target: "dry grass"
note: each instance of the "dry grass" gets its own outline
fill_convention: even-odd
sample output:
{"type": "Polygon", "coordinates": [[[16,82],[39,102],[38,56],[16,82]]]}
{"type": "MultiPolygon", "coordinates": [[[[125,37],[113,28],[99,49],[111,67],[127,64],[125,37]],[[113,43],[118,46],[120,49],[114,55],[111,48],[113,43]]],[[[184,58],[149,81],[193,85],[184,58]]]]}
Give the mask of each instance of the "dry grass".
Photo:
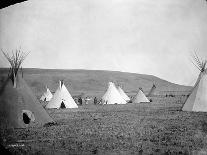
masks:
{"type": "Polygon", "coordinates": [[[57,123],[57,125],[47,127],[9,130],[2,132],[2,136],[7,140],[3,143],[7,146],[21,140],[18,144],[24,144],[24,146],[9,148],[13,153],[24,154],[105,154],[136,154],[140,153],[145,154],[182,154],[199,153],[195,151],[205,151],[207,142],[206,136],[207,132],[207,113],[193,113],[180,111],[182,104],[176,104],[177,100],[181,100],[179,98],[175,99],[169,103],[161,103],[155,102],[151,103],[119,105],[96,105],[98,106],[88,105],[83,106],[78,109],[52,110],[48,111],[50,115],[57,123]]]}
{"type": "MultiPolygon", "coordinates": [[[[48,110],[49,115],[57,122],[57,125],[39,128],[19,129],[13,129],[1,131],[1,141],[13,154],[104,154],[109,154],[113,155],[118,154],[180,154],[198,153],[199,150],[205,152],[207,144],[206,134],[207,134],[207,113],[198,113],[182,112],[181,107],[186,98],[180,94],[180,96],[172,97],[160,97],[162,96],[151,97],[153,103],[141,104],[113,105],[86,105],[82,106],[77,109],[55,110],[48,110]]],[[[46,84],[53,92],[56,90],[59,80],[63,78],[72,95],[80,94],[83,92],[91,95],[100,97],[105,91],[108,80],[118,79],[118,82],[125,82],[125,90],[128,90],[128,94],[132,95],[136,93],[136,89],[140,86],[146,90],[151,88],[152,80],[159,84],[158,89],[163,91],[174,90],[184,90],[188,88],[172,84],[152,76],[130,74],[117,72],[85,71],[51,71],[39,70],[35,71],[31,70],[24,71],[24,77],[31,88],[38,98],[43,94],[46,84]]],[[[7,71],[5,77],[0,78],[0,83],[3,83],[7,75],[7,71]]],[[[41,102],[42,106],[45,103],[41,102]]]]}

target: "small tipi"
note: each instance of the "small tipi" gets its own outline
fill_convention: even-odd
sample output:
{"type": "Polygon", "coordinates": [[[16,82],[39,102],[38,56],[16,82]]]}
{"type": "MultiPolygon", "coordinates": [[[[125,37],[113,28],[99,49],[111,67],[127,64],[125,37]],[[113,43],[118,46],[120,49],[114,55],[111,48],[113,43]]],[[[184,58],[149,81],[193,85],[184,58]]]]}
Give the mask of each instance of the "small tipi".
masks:
{"type": "Polygon", "coordinates": [[[200,70],[200,73],[196,82],[194,86],[190,95],[186,101],[182,109],[184,111],[188,111],[203,112],[207,112],[207,67],[206,69],[207,60],[203,60],[199,59],[197,55],[196,54],[194,58],[196,63],[197,64],[193,64],[200,70]]]}
{"type": "Polygon", "coordinates": [[[135,97],[134,98],[132,102],[133,103],[137,103],[146,102],[150,102],[143,92],[141,87],[140,89],[139,87],[139,90],[135,97]]]}
{"type": "Polygon", "coordinates": [[[123,90],[120,85],[119,87],[118,85],[118,90],[123,99],[127,101],[127,102],[131,100],[130,99],[127,95],[123,90]]]}
{"type": "Polygon", "coordinates": [[[155,95],[156,85],[154,83],[153,85],[149,92],[147,96],[151,96],[155,95]]]}
{"type": "Polygon", "coordinates": [[[105,93],[102,98],[103,104],[125,104],[127,103],[123,98],[117,89],[114,83],[113,82],[109,82],[107,91],[105,93]]]}
{"type": "Polygon", "coordinates": [[[20,50],[16,50],[16,53],[11,56],[10,56],[2,51],[4,55],[7,59],[9,62],[11,66],[9,75],[6,81],[0,90],[0,128],[22,128],[38,126],[42,126],[46,124],[51,123],[53,122],[52,118],[51,118],[40,104],[30,88],[22,77],[22,76],[18,75],[19,69],[21,64],[26,56],[26,55],[21,52],[20,50]]]}
{"type": "Polygon", "coordinates": [[[51,100],[53,96],[51,92],[47,86],[46,85],[46,90],[41,97],[40,100],[45,101],[50,101],[51,100]]]}
{"type": "Polygon", "coordinates": [[[78,107],[74,100],[65,86],[63,82],[64,81],[59,81],[59,85],[56,91],[53,96],[53,97],[46,106],[46,108],[58,108],[56,109],[63,108],[78,108],[78,107]]]}

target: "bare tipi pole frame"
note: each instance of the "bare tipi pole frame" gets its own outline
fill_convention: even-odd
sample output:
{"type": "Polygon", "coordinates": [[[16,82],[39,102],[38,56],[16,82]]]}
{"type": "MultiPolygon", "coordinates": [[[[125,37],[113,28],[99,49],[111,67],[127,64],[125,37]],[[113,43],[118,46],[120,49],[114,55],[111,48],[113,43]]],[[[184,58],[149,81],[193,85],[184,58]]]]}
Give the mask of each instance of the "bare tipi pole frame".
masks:
{"type": "Polygon", "coordinates": [[[5,57],[9,62],[11,66],[10,69],[9,76],[12,80],[13,84],[13,87],[16,88],[17,84],[17,75],[20,67],[22,63],[25,60],[26,56],[30,53],[24,53],[21,49],[17,50],[17,48],[15,52],[12,51],[12,55],[10,55],[6,52],[4,52],[1,48],[1,50],[5,57]]]}

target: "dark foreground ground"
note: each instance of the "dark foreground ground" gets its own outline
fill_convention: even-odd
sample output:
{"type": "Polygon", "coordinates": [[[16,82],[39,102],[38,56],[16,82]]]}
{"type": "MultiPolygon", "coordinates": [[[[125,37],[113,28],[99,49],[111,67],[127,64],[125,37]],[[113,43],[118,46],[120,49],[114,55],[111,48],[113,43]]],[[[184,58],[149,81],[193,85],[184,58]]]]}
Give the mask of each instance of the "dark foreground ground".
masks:
{"type": "Polygon", "coordinates": [[[119,105],[88,105],[82,106],[77,109],[53,110],[48,110],[48,112],[53,119],[57,122],[57,125],[39,128],[19,129],[5,131],[1,133],[3,138],[3,145],[15,154],[102,154],[116,155],[119,154],[123,155],[132,154],[197,154],[207,154],[207,113],[201,113],[185,112],[181,111],[182,104],[184,98],[175,98],[169,98],[152,99],[154,102],[150,103],[119,105]]]}

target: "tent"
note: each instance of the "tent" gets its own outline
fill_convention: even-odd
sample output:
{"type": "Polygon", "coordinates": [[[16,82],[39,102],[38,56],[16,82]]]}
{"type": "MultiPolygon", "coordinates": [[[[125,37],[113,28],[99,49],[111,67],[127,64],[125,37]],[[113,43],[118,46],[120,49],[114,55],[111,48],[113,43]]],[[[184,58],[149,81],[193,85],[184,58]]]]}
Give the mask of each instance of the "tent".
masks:
{"type": "Polygon", "coordinates": [[[207,60],[203,60],[199,59],[197,55],[195,55],[194,60],[195,58],[196,66],[200,71],[200,73],[196,82],[191,92],[184,105],[182,109],[184,111],[188,111],[203,112],[207,112],[207,70],[206,66],[207,60]]]}
{"type": "Polygon", "coordinates": [[[21,54],[21,50],[17,50],[15,54],[14,53],[11,57],[7,54],[3,52],[5,56],[10,63],[11,67],[9,75],[0,90],[0,128],[22,128],[38,126],[42,126],[49,123],[51,123],[54,121],[52,119],[45,110],[40,104],[30,88],[25,81],[22,76],[18,75],[20,65],[25,57],[25,55],[21,54]]]}
{"type": "Polygon", "coordinates": [[[117,89],[114,83],[113,82],[109,82],[107,91],[105,93],[102,98],[103,104],[125,104],[127,103],[123,98],[117,89]]]}
{"type": "Polygon", "coordinates": [[[139,90],[135,97],[134,98],[132,102],[133,103],[137,103],[146,102],[150,102],[143,92],[141,88],[139,88],[139,90]]]}
{"type": "Polygon", "coordinates": [[[118,90],[123,99],[127,101],[127,102],[131,100],[130,99],[123,90],[120,86],[118,86],[118,90]]]}
{"type": "Polygon", "coordinates": [[[41,97],[40,100],[45,101],[50,101],[53,96],[49,89],[49,87],[48,89],[46,85],[46,90],[41,97]]]}
{"type": "Polygon", "coordinates": [[[58,108],[56,109],[63,108],[78,108],[78,107],[74,100],[65,86],[63,82],[64,81],[59,81],[59,85],[56,91],[53,96],[53,97],[48,103],[46,106],[46,108],[58,108]]]}
{"type": "Polygon", "coordinates": [[[147,96],[151,96],[155,95],[155,93],[156,87],[154,83],[153,85],[149,92],[147,96]]]}

